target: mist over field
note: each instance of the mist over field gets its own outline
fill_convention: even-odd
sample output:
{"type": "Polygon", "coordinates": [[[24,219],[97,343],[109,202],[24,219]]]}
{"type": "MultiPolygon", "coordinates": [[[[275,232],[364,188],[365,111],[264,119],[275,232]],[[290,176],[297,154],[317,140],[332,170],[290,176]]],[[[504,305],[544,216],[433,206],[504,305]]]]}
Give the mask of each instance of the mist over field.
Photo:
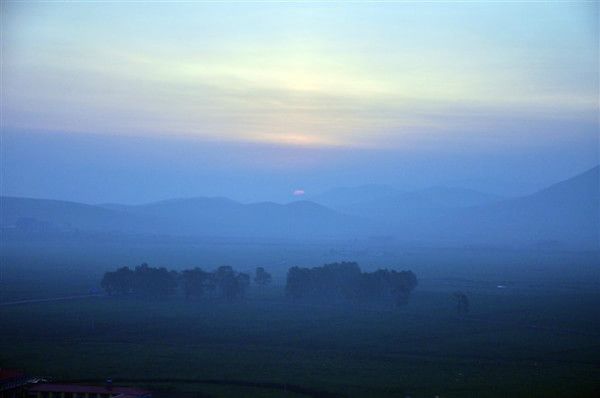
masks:
{"type": "Polygon", "coordinates": [[[233,2],[211,3],[52,3],[6,1],[1,3],[0,268],[0,398],[86,398],[315,397],[600,397],[600,208],[598,3],[437,3],[233,2]]]}

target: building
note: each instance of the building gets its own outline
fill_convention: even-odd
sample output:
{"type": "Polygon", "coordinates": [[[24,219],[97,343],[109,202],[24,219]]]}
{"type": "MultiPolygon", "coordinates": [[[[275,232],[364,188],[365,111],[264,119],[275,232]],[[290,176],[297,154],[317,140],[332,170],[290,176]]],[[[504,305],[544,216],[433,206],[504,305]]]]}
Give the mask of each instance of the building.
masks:
{"type": "Polygon", "coordinates": [[[28,384],[28,379],[24,372],[18,370],[10,369],[0,368],[0,398],[22,398],[27,397],[27,392],[26,388],[28,384]]]}
{"type": "Polygon", "coordinates": [[[110,383],[105,386],[90,386],[71,384],[61,384],[42,383],[31,385],[28,390],[27,398],[151,398],[151,392],[137,388],[113,386],[110,383]]]}

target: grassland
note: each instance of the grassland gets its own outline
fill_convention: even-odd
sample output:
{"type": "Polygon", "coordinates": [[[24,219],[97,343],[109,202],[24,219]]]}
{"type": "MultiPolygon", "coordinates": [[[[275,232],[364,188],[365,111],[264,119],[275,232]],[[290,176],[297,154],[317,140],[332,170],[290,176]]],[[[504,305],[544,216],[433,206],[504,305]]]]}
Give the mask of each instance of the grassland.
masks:
{"type": "Polygon", "coordinates": [[[167,242],[97,242],[73,242],[68,245],[51,242],[3,242],[0,252],[0,366],[26,368],[31,374],[62,380],[114,380],[150,387],[162,398],[233,397],[300,397],[290,389],[266,388],[262,383],[290,386],[354,397],[600,397],[600,290],[599,253],[474,249],[413,249],[388,246],[332,245],[300,245],[167,242]],[[96,298],[2,306],[9,301],[93,293],[104,271],[119,266],[144,262],[176,268],[201,266],[207,270],[226,263],[248,273],[260,264],[273,273],[276,285],[266,290],[252,290],[244,302],[203,301],[96,298]],[[317,265],[343,259],[357,260],[366,269],[391,266],[397,269],[413,269],[420,281],[408,305],[397,309],[299,303],[283,300],[282,283],[290,265],[317,265]],[[457,316],[450,294],[457,289],[468,293],[472,309],[466,318],[457,316]]]}
{"type": "Polygon", "coordinates": [[[455,315],[448,291],[417,291],[407,306],[399,309],[365,308],[288,302],[281,299],[279,289],[275,287],[267,292],[257,292],[245,302],[197,301],[189,302],[179,299],[160,301],[130,299],[96,298],[0,307],[0,364],[25,368],[37,375],[47,375],[63,380],[101,380],[107,377],[148,385],[148,379],[162,380],[158,387],[172,391],[192,391],[201,396],[296,396],[279,390],[219,386],[189,381],[208,380],[286,383],[347,396],[478,397],[538,396],[551,397],[596,396],[600,390],[600,321],[597,310],[600,299],[594,292],[549,294],[486,290],[471,293],[472,312],[464,319],[455,315]]]}

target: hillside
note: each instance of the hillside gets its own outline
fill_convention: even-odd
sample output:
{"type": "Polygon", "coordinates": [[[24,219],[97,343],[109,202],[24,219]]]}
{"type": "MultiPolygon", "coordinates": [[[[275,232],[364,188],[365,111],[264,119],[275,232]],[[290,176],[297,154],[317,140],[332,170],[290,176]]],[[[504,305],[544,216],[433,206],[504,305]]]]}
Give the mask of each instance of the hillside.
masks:
{"type": "Polygon", "coordinates": [[[558,183],[525,197],[501,200],[495,196],[462,189],[438,188],[408,193],[395,191],[390,197],[390,188],[341,189],[327,197],[331,200],[336,199],[339,205],[334,209],[309,201],[299,201],[286,204],[267,202],[244,204],[225,198],[205,197],[169,200],[139,205],[90,205],[63,201],[7,197],[1,197],[0,225],[7,231],[16,228],[50,231],[95,231],[113,233],[143,234],[200,237],[234,237],[283,239],[364,238],[378,234],[394,237],[399,241],[459,246],[470,245],[563,245],[575,247],[597,248],[599,225],[599,168],[596,167],[570,179],[558,183]],[[368,197],[373,200],[354,202],[349,199],[368,197]]]}
{"type": "Polygon", "coordinates": [[[105,208],[97,206],[67,201],[13,197],[0,197],[0,226],[4,228],[24,227],[28,229],[73,230],[113,232],[131,232],[148,230],[152,223],[150,219],[139,217],[122,210],[105,208]]]}
{"type": "Polygon", "coordinates": [[[1,197],[0,225],[6,230],[27,229],[20,232],[53,232],[64,231],[127,233],[185,236],[206,236],[272,238],[313,238],[344,237],[357,232],[360,223],[354,219],[312,202],[302,201],[283,205],[270,202],[243,204],[224,198],[204,198],[176,199],[134,206],[114,204],[106,205],[90,205],[72,202],[52,200],[9,197],[1,197]]]}
{"type": "Polygon", "coordinates": [[[469,222],[466,226],[473,228],[471,232],[473,236],[484,233],[491,238],[501,238],[506,241],[550,241],[577,243],[592,247],[597,247],[599,242],[600,217],[599,213],[600,197],[599,186],[600,178],[599,167],[597,166],[570,179],[554,184],[531,195],[510,200],[502,201],[493,205],[473,209],[468,218],[469,222]]]}
{"type": "Polygon", "coordinates": [[[319,195],[315,196],[313,200],[336,210],[366,218],[386,220],[393,219],[412,218],[416,213],[442,210],[445,211],[449,208],[475,206],[493,203],[503,199],[498,196],[469,189],[452,187],[432,187],[416,191],[401,191],[385,185],[363,185],[365,186],[336,188],[319,195]]]}

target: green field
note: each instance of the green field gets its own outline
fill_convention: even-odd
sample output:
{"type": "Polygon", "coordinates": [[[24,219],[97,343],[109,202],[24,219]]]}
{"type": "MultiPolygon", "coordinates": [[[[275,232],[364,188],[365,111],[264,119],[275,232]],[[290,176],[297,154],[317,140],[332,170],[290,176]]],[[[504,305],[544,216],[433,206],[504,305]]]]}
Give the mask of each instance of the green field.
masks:
{"type": "Polygon", "coordinates": [[[32,374],[62,380],[87,380],[103,382],[106,378],[151,388],[158,398],[237,397],[302,397],[287,386],[354,397],[600,397],[600,291],[599,252],[421,248],[351,244],[264,244],[164,242],[160,243],[100,242],[73,242],[68,246],[51,242],[3,243],[0,252],[0,366],[24,368],[32,374]],[[234,303],[217,300],[187,302],[181,298],[159,301],[134,299],[94,298],[15,305],[1,304],[13,301],[84,294],[96,291],[103,272],[124,265],[135,266],[143,261],[176,269],[200,266],[207,270],[226,263],[248,273],[261,264],[273,273],[275,285],[263,291],[253,286],[246,300],[234,303]],[[366,270],[382,267],[414,270],[420,282],[407,305],[398,309],[289,302],[282,297],[286,269],[293,265],[313,266],[345,259],[357,260],[366,270]],[[458,317],[450,294],[458,289],[469,295],[471,310],[467,317],[458,317]]]}
{"type": "Polygon", "coordinates": [[[194,392],[183,396],[301,396],[276,389],[213,385],[200,382],[209,380],[284,383],[345,396],[412,397],[595,397],[600,393],[600,296],[594,292],[549,292],[478,289],[470,293],[472,311],[467,317],[456,316],[449,292],[439,289],[417,289],[408,305],[398,309],[354,307],[287,302],[280,288],[273,287],[267,292],[252,292],[245,302],[229,303],[216,300],[188,302],[175,298],[165,302],[133,299],[97,298],[7,306],[0,306],[0,365],[25,368],[32,374],[63,380],[102,380],[107,377],[169,391],[160,396],[177,396],[176,391],[194,392]],[[161,383],[147,383],[150,378],[161,383]]]}

